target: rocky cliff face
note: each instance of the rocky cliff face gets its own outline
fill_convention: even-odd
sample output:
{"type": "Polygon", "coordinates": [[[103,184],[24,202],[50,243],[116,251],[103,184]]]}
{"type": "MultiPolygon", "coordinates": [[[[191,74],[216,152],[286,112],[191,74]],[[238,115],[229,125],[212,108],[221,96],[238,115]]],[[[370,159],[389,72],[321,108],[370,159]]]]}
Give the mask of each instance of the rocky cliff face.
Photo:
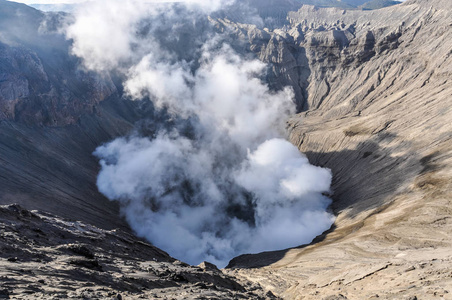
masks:
{"type": "MultiPolygon", "coordinates": [[[[332,168],[334,176],[334,209],[338,217],[331,231],[318,238],[315,244],[291,250],[237,258],[231,262],[230,267],[264,267],[251,272],[243,271],[243,276],[261,281],[265,277],[269,288],[287,298],[320,299],[370,299],[377,296],[386,299],[444,296],[452,289],[449,278],[452,223],[449,210],[451,195],[450,177],[452,173],[451,111],[452,91],[451,77],[452,69],[450,1],[407,1],[402,5],[371,12],[306,7],[289,14],[291,28],[282,34],[276,31],[268,33],[274,38],[282,40],[277,53],[286,58],[276,62],[275,73],[289,68],[306,70],[307,81],[295,79],[306,96],[302,104],[306,111],[292,118],[289,122],[291,141],[307,154],[312,163],[332,168]],[[303,63],[294,64],[292,52],[303,53],[303,63]]],[[[265,54],[273,47],[270,43],[262,48],[265,54]]]]}
{"type": "Polygon", "coordinates": [[[81,114],[93,112],[97,104],[118,91],[107,73],[105,76],[81,70],[77,59],[68,55],[69,44],[61,34],[54,30],[61,19],[58,14],[48,15],[24,5],[4,1],[0,3],[0,38],[0,121],[11,120],[30,125],[60,126],[76,123],[81,114]]]}

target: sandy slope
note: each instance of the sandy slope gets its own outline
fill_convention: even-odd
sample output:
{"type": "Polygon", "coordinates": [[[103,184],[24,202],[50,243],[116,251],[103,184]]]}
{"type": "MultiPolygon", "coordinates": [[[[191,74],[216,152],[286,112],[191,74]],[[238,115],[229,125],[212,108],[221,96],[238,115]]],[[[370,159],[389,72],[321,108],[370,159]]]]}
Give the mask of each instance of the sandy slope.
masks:
{"type": "Polygon", "coordinates": [[[230,266],[244,267],[265,266],[258,269],[233,271],[247,278],[265,283],[268,288],[288,299],[435,299],[452,299],[452,141],[452,26],[451,3],[447,1],[420,1],[408,1],[403,5],[372,12],[347,12],[331,9],[305,9],[291,15],[293,27],[304,28],[306,38],[300,44],[306,51],[310,69],[307,103],[310,109],[290,120],[291,139],[314,163],[331,168],[334,175],[334,209],[337,214],[337,220],[332,231],[319,238],[320,242],[310,246],[290,250],[236,258],[230,266]],[[354,24],[353,34],[340,34],[334,24],[354,24]],[[341,39],[333,37],[346,36],[346,47],[339,47],[341,39]]]}

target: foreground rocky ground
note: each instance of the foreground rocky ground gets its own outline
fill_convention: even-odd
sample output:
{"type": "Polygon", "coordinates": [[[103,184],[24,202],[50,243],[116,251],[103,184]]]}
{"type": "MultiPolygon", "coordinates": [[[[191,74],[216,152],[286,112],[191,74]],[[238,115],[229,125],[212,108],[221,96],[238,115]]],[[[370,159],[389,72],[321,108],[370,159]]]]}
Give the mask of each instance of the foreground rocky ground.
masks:
{"type": "Polygon", "coordinates": [[[259,284],[243,281],[239,282],[233,277],[226,275],[211,264],[203,263],[199,266],[190,266],[172,258],[166,253],[121,230],[103,230],[87,224],[58,218],[52,215],[35,211],[28,211],[17,205],[0,206],[0,299],[186,299],[278,299],[269,292],[264,292],[259,284]]]}

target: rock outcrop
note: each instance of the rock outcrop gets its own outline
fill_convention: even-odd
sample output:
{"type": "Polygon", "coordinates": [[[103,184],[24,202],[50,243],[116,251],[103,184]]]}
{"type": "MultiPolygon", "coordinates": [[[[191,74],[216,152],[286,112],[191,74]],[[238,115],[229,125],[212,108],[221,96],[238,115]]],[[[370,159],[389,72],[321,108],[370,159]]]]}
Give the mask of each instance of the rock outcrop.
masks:
{"type": "Polygon", "coordinates": [[[36,211],[29,211],[17,205],[0,206],[0,299],[154,299],[158,298],[173,299],[278,299],[270,293],[266,293],[258,284],[242,281],[241,283],[217,269],[193,267],[174,259],[160,249],[154,247],[119,229],[104,230],[82,222],[59,218],[53,215],[36,211]]]}

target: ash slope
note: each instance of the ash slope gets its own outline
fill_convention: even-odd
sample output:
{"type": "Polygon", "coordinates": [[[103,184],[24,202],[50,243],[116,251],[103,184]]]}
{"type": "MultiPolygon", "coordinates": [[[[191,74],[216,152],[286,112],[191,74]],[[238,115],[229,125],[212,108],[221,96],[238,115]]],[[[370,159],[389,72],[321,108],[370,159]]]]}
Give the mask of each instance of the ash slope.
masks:
{"type": "MultiPolygon", "coordinates": [[[[287,299],[386,299],[447,298],[452,289],[451,272],[452,213],[451,209],[452,187],[450,179],[452,174],[452,81],[452,22],[450,1],[432,1],[416,0],[393,7],[370,12],[306,7],[289,15],[291,27],[287,33],[277,31],[270,33],[274,47],[260,46],[258,52],[263,58],[271,50],[279,54],[274,71],[289,75],[294,84],[299,83],[305,96],[303,104],[307,111],[290,119],[291,140],[310,158],[312,163],[331,168],[333,172],[334,203],[333,207],[338,216],[332,231],[317,239],[318,243],[296,249],[237,257],[230,263],[231,268],[259,267],[250,271],[238,270],[234,272],[262,284],[287,299]]],[[[238,32],[247,26],[235,26],[238,32]]],[[[250,47],[257,49],[250,38],[250,47]]]]}

